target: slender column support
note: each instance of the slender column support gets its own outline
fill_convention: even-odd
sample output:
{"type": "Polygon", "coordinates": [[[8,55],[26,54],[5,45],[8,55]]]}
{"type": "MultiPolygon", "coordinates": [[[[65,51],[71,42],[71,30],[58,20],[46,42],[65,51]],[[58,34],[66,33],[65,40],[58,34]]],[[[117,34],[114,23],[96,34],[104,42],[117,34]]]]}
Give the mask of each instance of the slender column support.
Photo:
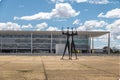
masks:
{"type": "Polygon", "coordinates": [[[50,53],[52,53],[52,47],[53,39],[52,30],[51,32],[51,42],[50,47],[51,45],[50,49],[50,53]]]}
{"type": "Polygon", "coordinates": [[[33,33],[31,31],[31,55],[33,51],[33,44],[32,37],[33,33]]]}
{"type": "Polygon", "coordinates": [[[89,36],[89,52],[91,55],[91,33],[89,36]]]}
{"type": "Polygon", "coordinates": [[[110,33],[108,33],[108,54],[110,54],[110,33]]]}
{"type": "Polygon", "coordinates": [[[94,55],[94,38],[92,36],[92,52],[94,55]]]}

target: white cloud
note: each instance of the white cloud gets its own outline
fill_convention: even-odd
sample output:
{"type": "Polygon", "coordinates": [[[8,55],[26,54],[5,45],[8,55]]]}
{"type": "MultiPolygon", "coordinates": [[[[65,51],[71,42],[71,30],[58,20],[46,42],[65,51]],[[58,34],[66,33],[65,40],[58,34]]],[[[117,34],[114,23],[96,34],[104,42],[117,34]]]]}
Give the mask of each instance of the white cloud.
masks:
{"type": "Polygon", "coordinates": [[[51,2],[56,3],[71,2],[82,3],[87,2],[85,3],[96,4],[106,4],[110,3],[109,0],[51,0],[51,2]]]}
{"type": "Polygon", "coordinates": [[[75,25],[79,25],[80,24],[80,20],[78,19],[77,19],[72,23],[75,25]]]}
{"type": "Polygon", "coordinates": [[[30,24],[26,25],[22,25],[21,29],[22,28],[32,28],[32,25],[30,24]]]}
{"type": "Polygon", "coordinates": [[[94,39],[96,40],[94,41],[99,41],[107,43],[108,41],[108,35],[103,35],[94,39]]]}
{"type": "Polygon", "coordinates": [[[48,31],[58,31],[60,30],[56,27],[54,27],[50,26],[47,30],[48,31]]]}
{"type": "Polygon", "coordinates": [[[57,3],[64,2],[64,0],[50,0],[54,3],[57,3]]]}
{"type": "Polygon", "coordinates": [[[107,0],[71,0],[78,3],[85,2],[92,4],[108,4],[110,2],[107,0]]]}
{"type": "Polygon", "coordinates": [[[53,21],[63,22],[67,21],[67,19],[54,19],[53,21]]]}
{"type": "Polygon", "coordinates": [[[14,20],[20,20],[18,19],[23,20],[36,20],[45,19],[58,18],[65,18],[74,17],[80,14],[80,12],[76,12],[69,3],[59,3],[55,5],[55,9],[51,9],[53,10],[50,12],[40,12],[36,14],[29,16],[16,17],[15,15],[14,20]]]}
{"type": "Polygon", "coordinates": [[[43,30],[44,29],[48,27],[48,24],[45,22],[41,23],[36,25],[37,31],[43,30]]]}
{"type": "Polygon", "coordinates": [[[86,31],[86,29],[84,25],[80,26],[76,29],[79,31],[86,31]]]}
{"type": "Polygon", "coordinates": [[[88,0],[89,3],[94,4],[108,4],[110,2],[107,0],[88,0]]]}
{"type": "Polygon", "coordinates": [[[120,45],[115,45],[116,48],[120,50],[120,45]]]}
{"type": "Polygon", "coordinates": [[[91,28],[98,27],[103,27],[106,23],[103,21],[91,20],[90,21],[86,21],[84,24],[87,28],[91,28]]]}
{"type": "Polygon", "coordinates": [[[15,15],[14,20],[21,20],[19,19],[24,20],[34,20],[45,19],[49,19],[53,16],[49,13],[41,12],[34,15],[30,16],[17,17],[15,15]]]}
{"type": "Polygon", "coordinates": [[[95,30],[93,31],[98,30],[102,30],[100,28],[104,27],[104,26],[108,24],[104,21],[91,20],[88,21],[85,21],[84,24],[78,27],[78,30],[82,30],[83,31],[88,30],[86,31],[91,30],[95,30]]]}
{"type": "Polygon", "coordinates": [[[118,35],[117,38],[118,39],[120,40],[120,35],[118,35]]]}
{"type": "Polygon", "coordinates": [[[113,9],[109,11],[105,14],[102,12],[97,16],[99,17],[112,18],[120,18],[120,8],[115,8],[117,9],[113,9]]]}
{"type": "Polygon", "coordinates": [[[0,23],[0,30],[21,30],[21,26],[16,23],[8,22],[6,23],[0,23]]]}
{"type": "Polygon", "coordinates": [[[87,2],[87,0],[86,0],[71,0],[76,2],[78,3],[85,2],[87,2]]]}
{"type": "Polygon", "coordinates": [[[106,30],[110,31],[111,33],[111,37],[114,39],[119,39],[120,41],[120,19],[119,19],[115,21],[111,24],[109,24],[106,26],[106,30]]]}
{"type": "Polygon", "coordinates": [[[55,17],[62,18],[60,17],[65,18],[74,17],[78,15],[79,15],[80,12],[76,12],[69,3],[58,3],[60,4],[56,4],[55,9],[52,10],[52,17],[55,17]]]}

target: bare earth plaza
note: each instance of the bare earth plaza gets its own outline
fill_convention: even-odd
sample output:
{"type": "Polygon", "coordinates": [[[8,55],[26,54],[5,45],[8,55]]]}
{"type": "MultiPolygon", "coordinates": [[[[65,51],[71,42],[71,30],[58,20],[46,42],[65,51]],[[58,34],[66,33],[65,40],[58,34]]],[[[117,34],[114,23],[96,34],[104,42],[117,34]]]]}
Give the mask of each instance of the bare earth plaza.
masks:
{"type": "Polygon", "coordinates": [[[119,80],[120,76],[120,65],[119,56],[78,56],[79,59],[78,60],[72,59],[74,60],[67,60],[68,56],[65,56],[65,60],[60,60],[61,56],[57,56],[57,55],[55,56],[0,56],[0,80],[119,80]]]}

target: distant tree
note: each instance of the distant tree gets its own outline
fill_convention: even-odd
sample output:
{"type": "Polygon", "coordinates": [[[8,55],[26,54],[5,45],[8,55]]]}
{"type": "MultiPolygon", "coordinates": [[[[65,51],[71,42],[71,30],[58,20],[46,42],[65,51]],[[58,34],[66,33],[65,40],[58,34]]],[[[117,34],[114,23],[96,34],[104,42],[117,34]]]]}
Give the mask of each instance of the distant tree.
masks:
{"type": "Polygon", "coordinates": [[[114,47],[112,48],[113,52],[113,53],[117,53],[120,54],[120,50],[118,48],[114,47]]]}
{"type": "MultiPolygon", "coordinates": [[[[106,47],[103,47],[103,51],[104,53],[108,53],[108,46],[104,46],[106,47]]],[[[113,51],[110,47],[110,53],[113,53],[113,51]]]]}
{"type": "Polygon", "coordinates": [[[106,53],[107,53],[107,46],[103,47],[103,52],[106,53]]]}

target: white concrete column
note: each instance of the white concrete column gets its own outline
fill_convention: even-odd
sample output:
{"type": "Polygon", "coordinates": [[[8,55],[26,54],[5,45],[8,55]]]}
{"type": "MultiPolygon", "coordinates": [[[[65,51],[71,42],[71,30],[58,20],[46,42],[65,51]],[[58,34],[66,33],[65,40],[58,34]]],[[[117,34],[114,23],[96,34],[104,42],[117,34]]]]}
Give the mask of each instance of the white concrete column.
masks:
{"type": "Polygon", "coordinates": [[[94,53],[94,38],[92,36],[92,53],[94,53]]]}
{"type": "Polygon", "coordinates": [[[51,40],[50,49],[50,53],[52,53],[52,47],[53,39],[52,30],[51,32],[51,40]]]}
{"type": "Polygon", "coordinates": [[[91,55],[91,34],[89,34],[89,52],[91,55]]]}
{"type": "Polygon", "coordinates": [[[108,33],[108,54],[110,54],[110,33],[108,33]]]}
{"type": "Polygon", "coordinates": [[[33,33],[31,31],[31,53],[32,55],[33,48],[33,44],[32,37],[33,33]]]}

